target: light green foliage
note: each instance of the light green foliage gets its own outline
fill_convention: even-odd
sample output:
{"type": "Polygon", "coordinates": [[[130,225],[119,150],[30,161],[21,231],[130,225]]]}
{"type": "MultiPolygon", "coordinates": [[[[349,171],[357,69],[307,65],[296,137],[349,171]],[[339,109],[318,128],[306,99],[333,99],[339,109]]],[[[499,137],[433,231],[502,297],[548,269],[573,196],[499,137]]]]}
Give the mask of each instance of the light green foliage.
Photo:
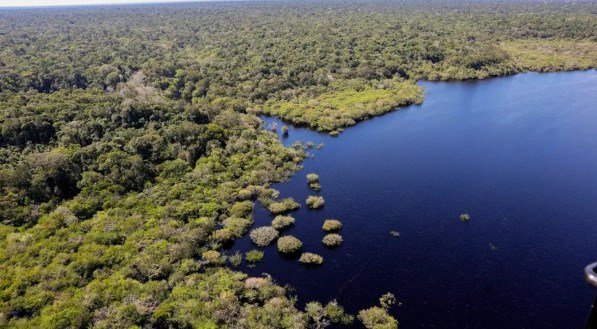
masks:
{"type": "Polygon", "coordinates": [[[339,220],[333,219],[328,219],[326,220],[325,220],[322,226],[322,229],[325,231],[330,232],[340,230],[342,226],[342,224],[339,220]]]}
{"type": "Polygon", "coordinates": [[[227,259],[233,267],[238,267],[242,262],[242,255],[237,251],[232,255],[228,256],[227,259]]]}
{"type": "Polygon", "coordinates": [[[358,313],[358,318],[363,324],[367,329],[398,329],[398,324],[397,320],[388,314],[387,310],[381,307],[375,306],[368,309],[362,310],[358,313]]]}
{"type": "Polygon", "coordinates": [[[277,244],[278,250],[282,253],[290,254],[294,253],[298,251],[302,248],[303,245],[301,241],[295,237],[291,235],[287,235],[279,238],[277,244]]]}
{"type": "Polygon", "coordinates": [[[208,264],[217,265],[223,262],[222,256],[219,252],[212,250],[208,250],[210,251],[203,252],[201,256],[201,259],[208,264]]]}
{"type": "Polygon", "coordinates": [[[246,261],[250,263],[255,263],[263,260],[264,254],[263,252],[256,250],[253,250],[246,252],[245,257],[246,261]]]}
{"type": "Polygon", "coordinates": [[[268,208],[269,211],[274,214],[280,214],[295,210],[299,208],[300,206],[298,203],[291,198],[287,198],[277,202],[275,202],[269,205],[268,208]]]}
{"type": "Polygon", "coordinates": [[[319,181],[319,176],[317,174],[313,173],[310,173],[306,175],[307,181],[309,183],[314,183],[319,181]]]}
{"type": "Polygon", "coordinates": [[[263,226],[265,227],[260,227],[252,230],[250,235],[251,240],[258,246],[263,247],[268,245],[278,237],[278,231],[274,227],[268,226],[263,226]]]}
{"type": "Polygon", "coordinates": [[[319,177],[318,175],[314,173],[309,173],[311,174],[307,174],[307,181],[309,185],[309,187],[315,191],[317,191],[321,190],[321,186],[319,182],[319,177]]]}
{"type": "Polygon", "coordinates": [[[252,219],[233,217],[229,217],[222,221],[224,228],[229,230],[235,237],[240,237],[248,231],[252,224],[252,219]]]}
{"type": "Polygon", "coordinates": [[[338,128],[353,125],[358,121],[391,111],[401,106],[422,102],[423,96],[422,88],[409,81],[389,80],[369,81],[362,79],[342,80],[334,81],[328,85],[328,88],[319,95],[313,99],[311,90],[304,95],[300,95],[292,101],[271,101],[265,104],[263,111],[268,114],[275,115],[299,124],[306,124],[320,131],[333,131],[338,128]]]}
{"type": "Polygon", "coordinates": [[[229,211],[231,216],[234,217],[251,217],[251,215],[253,208],[253,204],[251,201],[247,200],[246,201],[238,202],[234,204],[231,206],[229,211]]]}
{"type": "Polygon", "coordinates": [[[470,214],[464,213],[459,216],[460,221],[465,222],[469,221],[471,218],[470,214]]]}
{"type": "Polygon", "coordinates": [[[352,323],[355,317],[345,313],[344,309],[336,301],[332,301],[323,307],[320,302],[311,302],[306,304],[305,309],[305,314],[308,316],[313,328],[324,328],[330,324],[337,324],[348,325],[352,323]]]}
{"type": "Polygon", "coordinates": [[[333,233],[329,234],[326,234],[322,240],[323,244],[326,246],[331,247],[335,247],[340,245],[343,243],[343,239],[341,235],[333,233]]]}
{"type": "Polygon", "coordinates": [[[395,296],[391,293],[386,293],[380,297],[379,302],[381,307],[375,306],[368,309],[362,310],[358,313],[358,317],[366,328],[371,329],[398,329],[398,324],[397,320],[388,313],[388,309],[396,302],[395,296]]]}
{"type": "Polygon", "coordinates": [[[304,264],[313,265],[321,265],[323,262],[323,257],[317,254],[306,252],[302,253],[299,259],[299,262],[304,264]]]}
{"type": "Polygon", "coordinates": [[[281,230],[290,226],[294,225],[295,221],[294,217],[288,216],[287,216],[277,215],[272,222],[272,227],[273,227],[278,230],[281,230]]]}
{"type": "Polygon", "coordinates": [[[308,208],[313,209],[317,209],[322,208],[325,202],[324,198],[321,196],[308,196],[305,202],[308,208]]]}
{"type": "Polygon", "coordinates": [[[234,240],[235,236],[228,228],[223,228],[225,229],[220,229],[213,232],[212,234],[212,238],[216,241],[222,243],[227,243],[233,240],[234,240]]]}

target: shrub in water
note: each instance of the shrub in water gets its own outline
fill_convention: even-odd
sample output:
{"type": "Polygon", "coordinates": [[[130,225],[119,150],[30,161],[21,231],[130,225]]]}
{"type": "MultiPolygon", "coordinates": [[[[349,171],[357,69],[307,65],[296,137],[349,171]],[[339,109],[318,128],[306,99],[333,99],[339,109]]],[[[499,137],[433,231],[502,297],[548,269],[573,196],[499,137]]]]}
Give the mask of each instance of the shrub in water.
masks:
{"type": "Polygon", "coordinates": [[[300,206],[298,203],[291,198],[287,198],[278,202],[274,202],[272,203],[268,206],[268,210],[274,214],[280,214],[298,209],[300,206]]]}
{"type": "Polygon", "coordinates": [[[228,260],[232,266],[237,267],[241,264],[242,260],[242,255],[237,251],[232,255],[228,256],[228,260]]]}
{"type": "Polygon", "coordinates": [[[274,240],[278,237],[278,231],[274,228],[270,226],[266,226],[264,227],[260,227],[255,229],[251,231],[250,236],[251,240],[257,245],[263,247],[268,245],[274,240]]]}
{"type": "Polygon", "coordinates": [[[338,234],[333,233],[331,234],[326,234],[322,240],[323,244],[329,247],[333,247],[338,246],[342,244],[343,240],[342,236],[338,234]]]}
{"type": "Polygon", "coordinates": [[[294,218],[290,216],[287,216],[277,215],[272,222],[272,225],[275,229],[280,230],[292,225],[296,222],[294,218]]]}
{"type": "Polygon", "coordinates": [[[278,239],[277,245],[278,249],[281,253],[285,253],[289,254],[294,253],[301,249],[303,244],[300,240],[293,236],[289,235],[288,236],[284,236],[278,239]]]}
{"type": "Polygon", "coordinates": [[[313,190],[316,191],[316,192],[321,190],[321,185],[317,182],[313,182],[315,183],[309,183],[309,187],[313,190]]]}
{"type": "Polygon", "coordinates": [[[358,314],[359,319],[367,329],[398,329],[398,323],[395,318],[390,315],[385,308],[375,306],[365,310],[361,310],[358,314]]]}
{"type": "Polygon", "coordinates": [[[339,220],[333,219],[327,219],[329,220],[325,220],[322,226],[322,228],[323,230],[328,232],[340,230],[342,226],[341,222],[339,220]]]}
{"type": "Polygon", "coordinates": [[[323,257],[319,255],[313,253],[305,252],[300,256],[299,261],[300,262],[304,264],[319,265],[323,264],[323,257]]]}
{"type": "Polygon", "coordinates": [[[256,250],[251,250],[245,254],[245,258],[247,262],[251,263],[255,263],[263,260],[264,254],[263,252],[256,250]]]}
{"type": "Polygon", "coordinates": [[[288,126],[284,125],[283,125],[281,129],[282,132],[284,136],[287,136],[289,131],[289,130],[288,126]]]}
{"type": "Polygon", "coordinates": [[[316,209],[321,208],[324,204],[325,201],[323,197],[319,196],[308,196],[306,200],[306,204],[308,208],[312,209],[316,209]]]}
{"type": "Polygon", "coordinates": [[[315,183],[319,181],[319,176],[317,174],[313,173],[310,173],[306,175],[308,183],[315,183]]]}
{"type": "Polygon", "coordinates": [[[469,214],[465,213],[464,213],[459,216],[460,221],[466,222],[464,221],[469,221],[471,217],[470,216],[469,214]]]}

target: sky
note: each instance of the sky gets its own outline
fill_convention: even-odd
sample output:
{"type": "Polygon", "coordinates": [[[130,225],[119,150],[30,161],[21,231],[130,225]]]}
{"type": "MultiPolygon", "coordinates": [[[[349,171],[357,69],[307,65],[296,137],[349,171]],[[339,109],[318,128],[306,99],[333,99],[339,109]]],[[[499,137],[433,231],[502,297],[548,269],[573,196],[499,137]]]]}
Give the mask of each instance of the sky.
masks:
{"type": "Polygon", "coordinates": [[[76,5],[106,4],[136,3],[177,2],[190,1],[188,0],[0,0],[0,7],[27,6],[53,6],[76,5]]]}

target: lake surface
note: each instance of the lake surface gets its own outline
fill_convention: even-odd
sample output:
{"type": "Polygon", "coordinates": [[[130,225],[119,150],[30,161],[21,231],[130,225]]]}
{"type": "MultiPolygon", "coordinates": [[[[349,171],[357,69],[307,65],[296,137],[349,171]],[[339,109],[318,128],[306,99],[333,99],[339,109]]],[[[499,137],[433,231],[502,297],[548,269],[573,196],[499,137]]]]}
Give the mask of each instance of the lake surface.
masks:
{"type": "MultiPolygon", "coordinates": [[[[404,328],[584,328],[590,305],[597,292],[583,282],[583,267],[597,258],[597,71],[545,74],[531,73],[473,82],[423,82],[427,97],[422,105],[408,107],[358,124],[346,130],[337,138],[292,126],[285,145],[299,140],[325,144],[321,150],[310,150],[314,157],[304,162],[304,168],[289,182],[275,185],[283,197],[293,197],[304,205],[294,214],[297,224],[286,232],[301,238],[305,250],[321,254],[325,260],[322,267],[308,268],[278,254],[275,244],[265,248],[265,261],[252,268],[242,268],[252,275],[271,274],[279,284],[291,284],[302,308],[306,301],[336,299],[352,313],[376,304],[379,296],[387,292],[393,292],[400,303],[390,310],[404,328]],[[337,218],[343,222],[344,244],[335,250],[323,247],[321,226],[325,218],[337,218]],[[305,175],[311,172],[319,174],[326,203],[322,211],[307,210],[304,199],[313,192],[308,189],[305,175]],[[458,220],[461,213],[470,213],[469,223],[458,220]],[[393,230],[400,232],[399,238],[389,234],[393,230]]],[[[255,209],[255,227],[269,224],[272,218],[264,209],[255,209]]],[[[233,250],[245,251],[255,248],[246,236],[233,246],[233,250]]],[[[281,122],[268,117],[269,122],[281,122]]]]}

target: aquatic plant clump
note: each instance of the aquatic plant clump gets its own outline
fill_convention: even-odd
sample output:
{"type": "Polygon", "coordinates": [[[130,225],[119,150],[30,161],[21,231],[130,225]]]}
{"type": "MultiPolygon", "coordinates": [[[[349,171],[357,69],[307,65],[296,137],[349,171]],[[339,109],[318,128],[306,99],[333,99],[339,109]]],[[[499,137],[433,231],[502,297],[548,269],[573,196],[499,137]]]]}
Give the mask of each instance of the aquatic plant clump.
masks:
{"type": "Polygon", "coordinates": [[[358,314],[358,318],[363,324],[367,329],[398,329],[398,324],[397,320],[388,313],[386,309],[378,306],[375,306],[365,310],[361,310],[358,314]]]}
{"type": "Polygon", "coordinates": [[[333,233],[324,236],[322,240],[323,244],[329,247],[335,247],[340,245],[343,243],[343,239],[341,235],[333,233]]]}
{"type": "Polygon", "coordinates": [[[317,209],[322,208],[325,202],[324,198],[321,196],[308,196],[306,200],[306,204],[308,208],[313,209],[317,209]]]}
{"type": "Polygon", "coordinates": [[[317,254],[306,252],[300,256],[299,261],[300,263],[312,265],[321,265],[323,262],[323,257],[317,254]]]}
{"type": "Polygon", "coordinates": [[[252,250],[245,253],[245,257],[246,261],[250,263],[254,263],[262,261],[264,257],[264,253],[262,251],[256,250],[252,250]]]}
{"type": "Polygon", "coordinates": [[[333,219],[327,219],[329,220],[325,220],[322,226],[322,228],[323,230],[329,232],[341,230],[342,224],[339,220],[333,219]]]}
{"type": "Polygon", "coordinates": [[[291,198],[287,198],[278,202],[274,202],[269,205],[268,210],[273,214],[280,214],[295,210],[299,209],[300,208],[300,204],[299,204],[291,198]]]}
{"type": "Polygon", "coordinates": [[[267,246],[278,237],[278,231],[274,228],[270,226],[260,227],[255,229],[251,231],[250,236],[252,242],[258,246],[263,247],[267,246]]]}
{"type": "Polygon", "coordinates": [[[471,218],[470,214],[464,213],[459,216],[460,221],[465,222],[470,220],[471,218]]]}
{"type": "Polygon", "coordinates": [[[295,224],[295,220],[292,216],[287,216],[277,215],[272,222],[272,227],[273,227],[278,230],[281,230],[295,224]]]}
{"type": "Polygon", "coordinates": [[[279,252],[283,253],[290,254],[294,253],[298,251],[302,248],[303,244],[299,239],[291,235],[287,235],[289,236],[284,236],[278,239],[277,245],[279,252]]]}
{"type": "Polygon", "coordinates": [[[316,174],[314,173],[310,173],[306,175],[308,183],[314,183],[319,181],[319,176],[316,174]]]}

